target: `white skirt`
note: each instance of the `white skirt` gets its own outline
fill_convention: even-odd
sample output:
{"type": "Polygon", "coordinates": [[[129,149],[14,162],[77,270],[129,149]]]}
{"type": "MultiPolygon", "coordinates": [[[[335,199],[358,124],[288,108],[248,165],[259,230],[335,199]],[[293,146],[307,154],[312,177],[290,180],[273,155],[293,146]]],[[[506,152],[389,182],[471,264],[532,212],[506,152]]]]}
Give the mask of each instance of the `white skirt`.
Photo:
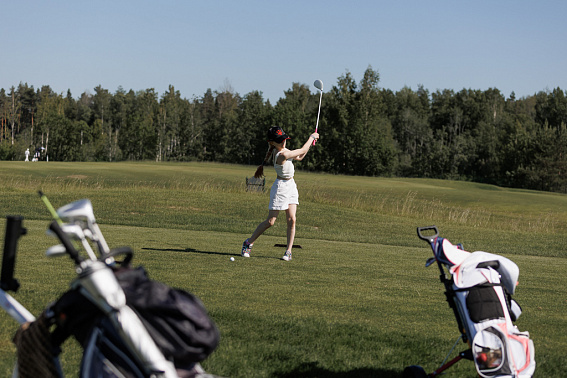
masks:
{"type": "Polygon", "coordinates": [[[287,210],[291,204],[299,205],[298,197],[298,193],[297,186],[293,178],[292,179],[286,180],[276,179],[273,184],[270,191],[270,195],[269,210],[287,210]]]}

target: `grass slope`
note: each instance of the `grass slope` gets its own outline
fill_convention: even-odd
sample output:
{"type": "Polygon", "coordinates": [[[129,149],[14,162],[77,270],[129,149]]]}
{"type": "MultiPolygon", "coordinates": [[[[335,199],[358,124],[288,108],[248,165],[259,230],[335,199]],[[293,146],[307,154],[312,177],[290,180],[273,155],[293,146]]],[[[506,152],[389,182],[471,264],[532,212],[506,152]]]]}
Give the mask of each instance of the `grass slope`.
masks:
{"type": "MultiPolygon", "coordinates": [[[[176,164],[134,163],[41,163],[1,162],[0,167],[0,213],[24,215],[29,234],[21,238],[16,273],[22,287],[14,296],[36,315],[66,289],[74,274],[70,259],[46,259],[43,251],[56,241],[44,235],[50,217],[35,192],[41,188],[56,207],[80,198],[91,198],[101,228],[111,246],[131,245],[136,252],[134,263],[144,265],[152,278],[192,292],[201,298],[221,331],[221,346],[202,364],[212,373],[229,377],[398,377],[406,365],[419,364],[431,371],[438,366],[458,336],[455,319],[445,302],[436,267],[424,268],[424,261],[432,254],[427,244],[416,237],[415,227],[436,224],[451,242],[463,242],[467,250],[484,250],[509,257],[520,266],[520,284],[515,297],[525,310],[517,324],[520,329],[529,331],[536,345],[537,377],[564,377],[566,372],[567,322],[565,293],[567,196],[455,181],[350,177],[298,172],[296,176],[300,192],[296,243],[301,244],[290,264],[279,260],[284,250],[272,246],[285,241],[285,222],[283,218],[255,243],[252,259],[239,258],[241,242],[266,215],[268,194],[246,193],[243,179],[253,173],[254,168],[231,165],[198,163],[176,164]]],[[[17,326],[4,312],[0,316],[0,375],[9,376],[15,350],[10,340],[17,326]]],[[[81,349],[71,340],[64,345],[63,362],[67,376],[77,376],[81,349]]],[[[476,377],[472,362],[464,361],[447,371],[450,377],[476,377]]],[[[269,172],[268,185],[274,180],[269,172]]]]}

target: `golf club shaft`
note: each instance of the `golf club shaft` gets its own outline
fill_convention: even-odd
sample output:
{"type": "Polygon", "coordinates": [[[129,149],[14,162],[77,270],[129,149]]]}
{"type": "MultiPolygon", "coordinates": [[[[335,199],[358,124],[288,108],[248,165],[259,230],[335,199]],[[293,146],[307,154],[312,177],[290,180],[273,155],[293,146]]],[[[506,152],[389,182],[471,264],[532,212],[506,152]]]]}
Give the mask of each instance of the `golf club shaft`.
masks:
{"type": "MultiPolygon", "coordinates": [[[[316,128],[315,132],[318,132],[318,126],[320,114],[322,98],[322,90],[320,90],[320,98],[318,112],[316,124],[316,128]]],[[[315,139],[312,144],[314,146],[316,143],[315,139]]]]}
{"type": "Polygon", "coordinates": [[[38,192],[38,193],[41,199],[44,203],[48,209],[52,216],[54,220],[56,220],[59,225],[63,225],[63,222],[50,202],[46,195],[41,191],[38,192]]]}

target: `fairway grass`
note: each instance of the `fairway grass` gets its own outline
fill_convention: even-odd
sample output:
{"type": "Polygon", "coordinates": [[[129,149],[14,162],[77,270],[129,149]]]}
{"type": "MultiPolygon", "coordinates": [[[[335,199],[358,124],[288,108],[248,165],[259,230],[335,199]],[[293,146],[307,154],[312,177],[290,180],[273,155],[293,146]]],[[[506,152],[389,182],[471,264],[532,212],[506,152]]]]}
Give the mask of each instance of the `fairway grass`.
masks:
{"type": "MultiPolygon", "coordinates": [[[[432,249],[415,235],[415,227],[436,224],[444,237],[455,243],[463,242],[467,250],[482,250],[507,256],[520,266],[520,281],[515,298],[524,310],[517,324],[521,331],[529,331],[535,345],[537,367],[535,377],[564,377],[567,369],[564,356],[567,349],[567,303],[565,297],[567,253],[564,243],[567,233],[567,199],[565,195],[508,189],[472,183],[432,180],[367,178],[297,172],[300,195],[296,245],[292,262],[280,261],[284,251],[273,244],[285,242],[285,222],[283,218],[255,243],[250,259],[239,257],[241,243],[266,216],[267,194],[246,193],[243,179],[253,173],[254,168],[220,164],[88,163],[0,163],[0,212],[22,215],[29,234],[21,238],[16,273],[22,287],[14,296],[36,315],[67,288],[74,274],[70,258],[47,259],[43,251],[56,241],[44,234],[50,218],[35,191],[42,189],[56,207],[80,198],[90,198],[103,233],[111,247],[130,245],[135,250],[134,265],[143,265],[152,278],[197,294],[222,332],[219,348],[202,364],[209,372],[228,377],[399,377],[405,365],[419,364],[432,372],[442,361],[458,336],[456,321],[445,301],[437,267],[424,268],[432,249]]],[[[0,376],[9,376],[15,350],[10,340],[18,325],[3,312],[0,316],[0,376]]],[[[77,376],[81,350],[72,339],[64,345],[63,364],[67,376],[77,376]]],[[[447,370],[447,377],[476,377],[473,363],[466,360],[447,370]]],[[[461,342],[456,351],[466,349],[461,342]]]]}

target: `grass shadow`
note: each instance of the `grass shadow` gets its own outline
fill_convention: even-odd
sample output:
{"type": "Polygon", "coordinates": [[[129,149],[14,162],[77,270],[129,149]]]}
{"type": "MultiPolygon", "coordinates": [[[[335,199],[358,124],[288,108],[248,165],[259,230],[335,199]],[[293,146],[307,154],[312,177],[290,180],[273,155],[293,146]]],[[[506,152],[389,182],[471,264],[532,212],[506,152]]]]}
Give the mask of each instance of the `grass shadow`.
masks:
{"type": "MultiPolygon", "coordinates": [[[[149,251],[162,252],[171,252],[192,253],[210,255],[228,256],[241,257],[240,253],[231,253],[211,251],[205,251],[192,248],[183,248],[185,249],[177,248],[141,248],[141,250],[149,251]]],[[[254,256],[254,258],[273,259],[281,260],[282,259],[277,257],[263,256],[254,256]]]]}
{"type": "Polygon", "coordinates": [[[350,371],[338,372],[330,371],[320,366],[315,361],[310,363],[305,363],[298,367],[292,371],[278,374],[275,374],[274,377],[281,378],[296,378],[294,377],[310,378],[372,378],[378,377],[385,378],[398,378],[402,377],[402,373],[398,371],[383,369],[365,368],[361,368],[350,371]]]}

